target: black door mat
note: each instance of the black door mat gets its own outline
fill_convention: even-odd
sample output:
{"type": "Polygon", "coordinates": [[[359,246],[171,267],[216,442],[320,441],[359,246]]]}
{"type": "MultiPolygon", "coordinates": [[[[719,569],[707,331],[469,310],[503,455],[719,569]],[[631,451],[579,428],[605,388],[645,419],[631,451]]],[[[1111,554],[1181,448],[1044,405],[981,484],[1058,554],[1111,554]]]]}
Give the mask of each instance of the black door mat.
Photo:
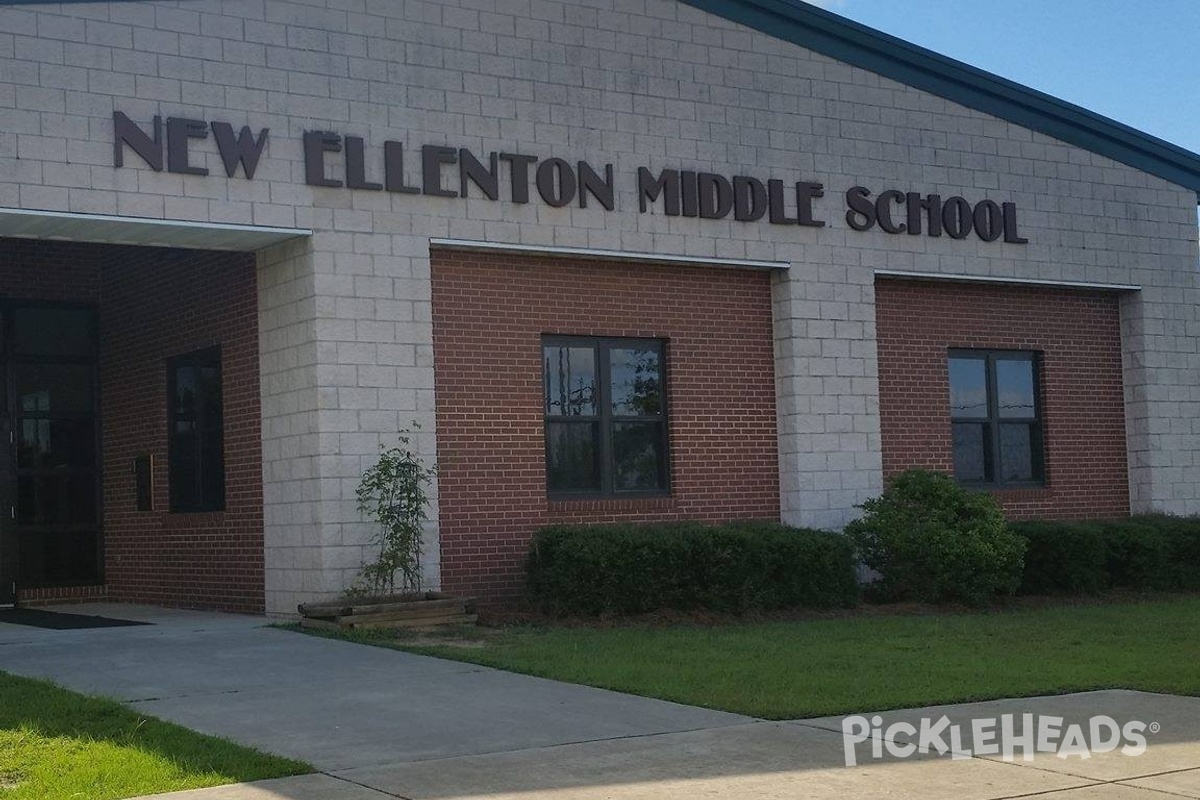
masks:
{"type": "Polygon", "coordinates": [[[63,630],[149,625],[151,623],[96,616],[46,611],[38,609],[16,608],[0,609],[0,623],[14,624],[48,629],[63,630]]]}

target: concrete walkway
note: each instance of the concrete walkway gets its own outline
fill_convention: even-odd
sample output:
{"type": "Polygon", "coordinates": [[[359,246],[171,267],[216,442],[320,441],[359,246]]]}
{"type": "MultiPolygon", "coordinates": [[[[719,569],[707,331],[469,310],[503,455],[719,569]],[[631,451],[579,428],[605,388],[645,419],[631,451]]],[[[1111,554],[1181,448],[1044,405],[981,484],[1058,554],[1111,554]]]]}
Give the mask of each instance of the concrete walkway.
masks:
{"type": "Polygon", "coordinates": [[[1121,691],[1100,692],[887,713],[872,721],[886,730],[893,722],[948,719],[962,726],[961,758],[931,754],[873,759],[871,739],[856,746],[857,766],[846,767],[841,718],[771,722],[272,629],[256,618],[132,607],[91,605],[61,610],[152,621],[154,626],[56,631],[0,624],[0,670],[53,680],[72,689],[116,697],[149,714],[314,764],[320,774],[157,796],[174,800],[349,800],[487,798],[494,800],[711,797],[716,798],[932,798],[989,800],[1038,794],[1056,800],[1161,800],[1200,797],[1200,699],[1121,691]],[[1030,761],[1005,762],[999,755],[970,756],[971,720],[993,718],[1026,713],[1062,717],[1061,730],[1097,715],[1147,724],[1147,752],[1135,757],[1116,751],[1066,759],[1040,752],[1030,761]]]}

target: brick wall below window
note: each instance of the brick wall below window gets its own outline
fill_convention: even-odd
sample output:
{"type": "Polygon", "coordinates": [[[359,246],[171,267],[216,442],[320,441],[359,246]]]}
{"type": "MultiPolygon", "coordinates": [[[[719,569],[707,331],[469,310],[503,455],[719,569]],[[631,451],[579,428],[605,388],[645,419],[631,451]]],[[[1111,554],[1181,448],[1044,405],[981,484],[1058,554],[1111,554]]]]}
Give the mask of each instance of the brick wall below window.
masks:
{"type": "Polygon", "coordinates": [[[1035,351],[1041,352],[1041,397],[1045,450],[1045,486],[1041,488],[1002,490],[995,492],[1010,518],[1065,518],[1110,517],[1128,514],[1129,505],[1118,297],[1112,293],[1045,288],[881,279],[875,283],[884,477],[911,467],[953,472],[947,357],[951,347],[1035,351]]]}
{"type": "Polygon", "coordinates": [[[494,600],[512,599],[520,590],[527,545],[534,530],[549,523],[703,519],[779,519],[779,500],[770,275],[766,272],[697,267],[631,264],[434,250],[432,277],[442,583],[446,590],[494,600]],[[666,373],[670,451],[671,496],[633,499],[551,500],[547,498],[544,453],[541,341],[544,334],[667,339],[666,373]]]}

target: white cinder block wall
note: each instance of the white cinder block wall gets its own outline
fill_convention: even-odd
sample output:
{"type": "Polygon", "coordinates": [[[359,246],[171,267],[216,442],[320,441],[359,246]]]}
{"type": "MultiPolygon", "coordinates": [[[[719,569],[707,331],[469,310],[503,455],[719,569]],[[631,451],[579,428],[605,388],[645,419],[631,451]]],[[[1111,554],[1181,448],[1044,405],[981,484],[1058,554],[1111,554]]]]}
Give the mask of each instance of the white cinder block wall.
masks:
{"type": "MultiPolygon", "coordinates": [[[[398,429],[419,421],[421,451],[435,460],[428,239],[438,237],[791,262],[774,280],[783,510],[787,522],[837,527],[882,486],[872,279],[875,269],[1143,286],[1122,305],[1132,494],[1135,509],[1200,513],[1200,410],[1195,193],[1105,158],[667,0],[449,0],[443,3],[396,0],[186,0],[0,7],[0,207],[312,228],[312,239],[278,246],[259,255],[268,610],[289,613],[297,601],[343,588],[360,564],[365,531],[353,501],[357,476],[398,429]],[[308,129],[365,137],[369,179],[379,180],[383,140],[467,147],[479,156],[495,150],[615,165],[617,211],[511,204],[503,180],[499,202],[305,186],[301,136],[308,129]],[[642,165],[821,182],[828,193],[815,207],[823,229],[639,214],[632,176],[642,165]],[[1018,203],[1024,245],[849,230],[841,194],[853,185],[1018,203]],[[156,114],[270,128],[270,140],[253,180],[226,178],[212,138],[192,143],[192,160],[211,169],[207,177],[154,172],[129,151],[124,168],[113,168],[112,114],[118,109],[145,128],[156,114]]],[[[341,155],[329,155],[330,173],[341,172],[341,155]]]]}

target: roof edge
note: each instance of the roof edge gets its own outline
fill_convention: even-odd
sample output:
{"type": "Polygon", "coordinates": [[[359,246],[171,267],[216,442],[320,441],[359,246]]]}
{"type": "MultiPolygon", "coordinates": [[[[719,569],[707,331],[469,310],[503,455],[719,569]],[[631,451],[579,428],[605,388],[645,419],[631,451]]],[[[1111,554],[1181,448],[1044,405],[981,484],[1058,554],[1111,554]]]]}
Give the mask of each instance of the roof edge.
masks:
{"type": "Polygon", "coordinates": [[[908,42],[798,0],[680,0],[687,5],[950,100],[1110,158],[1197,192],[1200,204],[1200,155],[1091,111],[908,42]]]}

